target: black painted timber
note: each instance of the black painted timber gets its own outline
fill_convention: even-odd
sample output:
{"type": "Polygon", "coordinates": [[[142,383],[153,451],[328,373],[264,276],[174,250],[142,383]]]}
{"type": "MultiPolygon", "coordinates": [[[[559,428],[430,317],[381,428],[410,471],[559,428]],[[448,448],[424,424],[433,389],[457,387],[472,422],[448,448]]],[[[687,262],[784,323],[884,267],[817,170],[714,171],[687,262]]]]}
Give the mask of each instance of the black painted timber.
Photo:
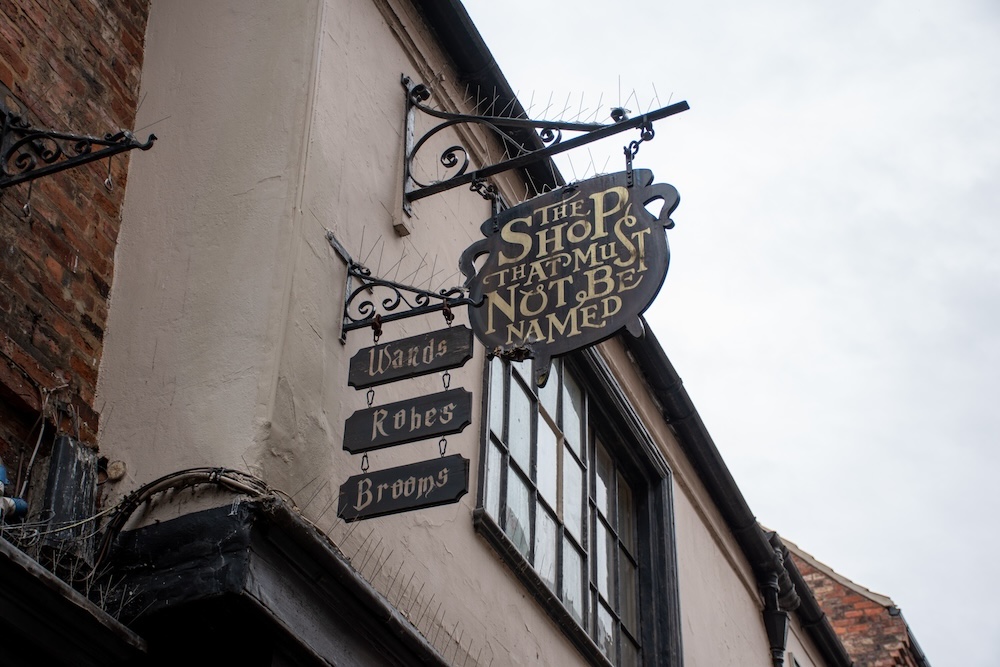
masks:
{"type": "Polygon", "coordinates": [[[357,411],[345,421],[344,450],[354,453],[360,453],[435,437],[459,433],[472,422],[472,394],[465,389],[453,389],[357,411]]]}
{"type": "Polygon", "coordinates": [[[127,594],[121,601],[123,619],[149,639],[149,655],[142,667],[213,664],[252,667],[326,667],[340,665],[409,667],[419,665],[445,667],[448,663],[414,626],[361,576],[330,541],[280,499],[245,501],[191,514],[121,534],[112,556],[112,577],[127,594]]]}
{"type": "Polygon", "coordinates": [[[382,470],[369,472],[350,477],[340,488],[338,515],[347,522],[454,503],[468,492],[470,461],[460,455],[453,455],[382,470]]]}
{"type": "Polygon", "coordinates": [[[462,366],[473,356],[473,331],[463,325],[440,330],[364,348],[354,355],[350,362],[348,384],[358,390],[400,380],[407,379],[462,366]]]}

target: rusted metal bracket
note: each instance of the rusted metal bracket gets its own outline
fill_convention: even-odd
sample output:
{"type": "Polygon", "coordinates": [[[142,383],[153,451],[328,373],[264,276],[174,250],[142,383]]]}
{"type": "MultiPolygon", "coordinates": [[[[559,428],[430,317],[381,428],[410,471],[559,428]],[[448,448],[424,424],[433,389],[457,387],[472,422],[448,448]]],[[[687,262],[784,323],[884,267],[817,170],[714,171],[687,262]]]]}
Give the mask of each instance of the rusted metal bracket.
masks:
{"type": "Polygon", "coordinates": [[[0,134],[0,190],[88,163],[111,157],[116,154],[134,149],[149,150],[157,138],[151,133],[145,143],[141,143],[127,130],[107,134],[102,138],[34,128],[21,116],[0,107],[2,130],[0,134]]]}

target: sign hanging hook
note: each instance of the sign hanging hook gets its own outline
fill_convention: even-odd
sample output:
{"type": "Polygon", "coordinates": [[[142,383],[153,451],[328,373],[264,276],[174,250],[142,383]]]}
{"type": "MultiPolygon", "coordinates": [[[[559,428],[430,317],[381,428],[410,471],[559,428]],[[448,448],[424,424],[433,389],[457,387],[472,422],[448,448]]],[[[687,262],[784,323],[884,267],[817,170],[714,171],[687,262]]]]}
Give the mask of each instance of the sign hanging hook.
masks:
{"type": "Polygon", "coordinates": [[[25,219],[29,219],[32,215],[32,211],[30,203],[33,184],[33,181],[29,181],[28,190],[26,201],[22,209],[23,215],[25,219]]]}
{"type": "Polygon", "coordinates": [[[114,182],[112,176],[112,159],[109,155],[108,162],[108,168],[107,177],[104,181],[104,186],[108,192],[112,192],[114,188],[114,182]]]}

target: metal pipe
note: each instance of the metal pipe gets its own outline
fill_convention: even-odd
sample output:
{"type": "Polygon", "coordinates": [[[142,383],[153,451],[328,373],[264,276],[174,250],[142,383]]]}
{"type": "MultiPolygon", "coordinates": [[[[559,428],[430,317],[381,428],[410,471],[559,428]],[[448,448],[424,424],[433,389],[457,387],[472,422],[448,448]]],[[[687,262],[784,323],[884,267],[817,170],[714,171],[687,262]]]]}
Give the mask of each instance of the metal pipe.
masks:
{"type": "Polygon", "coordinates": [[[27,515],[28,507],[27,502],[21,498],[6,496],[6,490],[10,485],[10,481],[8,477],[6,468],[0,459],[0,520],[13,519],[21,519],[27,515]]]}

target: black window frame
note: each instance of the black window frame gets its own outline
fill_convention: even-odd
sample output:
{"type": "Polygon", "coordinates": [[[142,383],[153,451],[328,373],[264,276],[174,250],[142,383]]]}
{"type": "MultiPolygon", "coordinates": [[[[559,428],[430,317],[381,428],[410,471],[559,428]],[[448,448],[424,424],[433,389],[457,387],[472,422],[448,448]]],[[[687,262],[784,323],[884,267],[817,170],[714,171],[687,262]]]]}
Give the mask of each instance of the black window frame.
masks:
{"type": "MultiPolygon", "coordinates": [[[[591,398],[589,403],[601,421],[615,438],[604,441],[632,489],[636,516],[640,622],[641,664],[650,667],[678,667],[682,665],[681,630],[672,488],[672,470],[597,349],[591,348],[561,358],[591,398]]],[[[490,371],[491,358],[487,358],[484,368],[479,471],[476,508],[473,515],[475,529],[491,546],[581,653],[592,664],[610,667],[615,664],[607,659],[585,626],[578,621],[550,588],[486,509],[489,449],[490,371]]],[[[584,546],[588,559],[586,589],[588,614],[582,623],[594,624],[590,543],[584,546]]],[[[588,498],[588,542],[593,533],[588,498]]],[[[506,501],[506,485],[499,491],[502,509],[506,501]]],[[[588,415],[583,428],[589,429],[595,418],[588,415]]],[[[594,466],[590,463],[585,474],[592,475],[594,466]]],[[[531,507],[532,516],[536,510],[536,500],[531,507]]]]}

